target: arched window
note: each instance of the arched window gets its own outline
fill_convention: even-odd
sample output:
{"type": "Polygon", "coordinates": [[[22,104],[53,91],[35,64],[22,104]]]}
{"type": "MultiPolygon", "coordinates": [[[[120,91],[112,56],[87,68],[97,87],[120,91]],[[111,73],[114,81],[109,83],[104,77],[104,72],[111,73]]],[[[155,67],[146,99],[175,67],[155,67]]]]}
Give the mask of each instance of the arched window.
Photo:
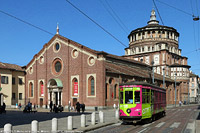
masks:
{"type": "Polygon", "coordinates": [[[116,83],[114,90],[114,99],[115,99],[119,97],[118,94],[119,90],[118,89],[118,85],[116,83]]]}
{"type": "Polygon", "coordinates": [[[78,96],[78,81],[75,77],[72,81],[72,96],[78,96]]]}
{"type": "Polygon", "coordinates": [[[29,84],[29,97],[33,97],[33,83],[31,81],[29,84]]]}
{"type": "Polygon", "coordinates": [[[40,92],[39,96],[44,96],[44,86],[43,81],[40,81],[39,85],[40,89],[39,94],[40,92]]]}
{"type": "Polygon", "coordinates": [[[91,96],[95,95],[95,84],[94,77],[92,76],[88,78],[88,95],[91,96]]]}

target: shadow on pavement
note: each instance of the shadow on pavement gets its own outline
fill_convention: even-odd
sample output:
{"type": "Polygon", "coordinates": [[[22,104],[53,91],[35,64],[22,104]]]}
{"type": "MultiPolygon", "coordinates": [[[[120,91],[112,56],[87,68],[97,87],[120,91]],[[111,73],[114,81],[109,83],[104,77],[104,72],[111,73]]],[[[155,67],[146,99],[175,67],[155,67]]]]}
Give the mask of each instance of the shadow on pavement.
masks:
{"type": "MultiPolygon", "coordinates": [[[[8,111],[10,110],[6,111],[6,114],[0,114],[0,128],[3,128],[5,124],[9,123],[13,125],[12,126],[28,124],[32,124],[30,123],[34,120],[37,120],[39,122],[50,120],[52,120],[54,118],[64,118],[70,116],[78,116],[82,115],[82,113],[73,112],[65,112],[53,113],[45,112],[29,113],[24,113],[21,111],[8,111]]],[[[86,113],[83,113],[83,114],[88,115],[92,113],[90,113],[84,112],[86,113]]]]}

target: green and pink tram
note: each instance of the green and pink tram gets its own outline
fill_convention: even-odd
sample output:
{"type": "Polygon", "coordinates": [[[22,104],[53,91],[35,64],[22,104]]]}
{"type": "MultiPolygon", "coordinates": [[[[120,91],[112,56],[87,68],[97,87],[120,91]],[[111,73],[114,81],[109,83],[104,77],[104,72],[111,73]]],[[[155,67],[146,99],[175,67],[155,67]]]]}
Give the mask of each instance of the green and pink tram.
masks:
{"type": "Polygon", "coordinates": [[[157,117],[155,116],[163,116],[165,115],[166,105],[166,90],[157,86],[144,82],[126,82],[128,83],[121,84],[119,90],[120,97],[119,100],[119,106],[120,104],[119,111],[119,118],[124,122],[132,122],[136,123],[137,122],[146,119],[153,120],[157,117]]]}

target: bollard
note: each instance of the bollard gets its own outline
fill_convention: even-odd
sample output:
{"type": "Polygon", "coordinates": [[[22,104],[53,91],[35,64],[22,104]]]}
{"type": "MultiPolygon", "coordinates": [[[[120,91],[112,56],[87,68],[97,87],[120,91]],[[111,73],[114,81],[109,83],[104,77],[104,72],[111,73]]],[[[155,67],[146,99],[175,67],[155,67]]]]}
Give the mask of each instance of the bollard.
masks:
{"type": "Polygon", "coordinates": [[[40,129],[38,129],[39,125],[38,127],[38,121],[34,120],[33,120],[31,124],[31,132],[34,133],[38,133],[36,132],[40,129]]]}
{"type": "Polygon", "coordinates": [[[85,127],[86,125],[86,117],[83,113],[81,116],[81,127],[85,127]]]}
{"type": "Polygon", "coordinates": [[[68,130],[73,130],[73,120],[72,116],[69,116],[68,119],[68,130]]]}
{"type": "Polygon", "coordinates": [[[57,118],[53,118],[52,121],[52,132],[57,132],[57,128],[58,130],[57,125],[57,118]]]}
{"type": "Polygon", "coordinates": [[[116,108],[116,104],[114,104],[113,106],[114,110],[116,108]]]}
{"type": "Polygon", "coordinates": [[[4,133],[11,133],[12,131],[12,126],[9,122],[8,124],[5,124],[4,127],[4,133]]]}
{"type": "Polygon", "coordinates": [[[91,115],[91,124],[94,125],[95,125],[95,113],[94,111],[91,115]]]}
{"type": "Polygon", "coordinates": [[[100,123],[104,123],[104,112],[100,112],[100,123]]]}
{"type": "Polygon", "coordinates": [[[119,117],[119,110],[116,110],[115,113],[115,117],[118,121],[119,117]]]}

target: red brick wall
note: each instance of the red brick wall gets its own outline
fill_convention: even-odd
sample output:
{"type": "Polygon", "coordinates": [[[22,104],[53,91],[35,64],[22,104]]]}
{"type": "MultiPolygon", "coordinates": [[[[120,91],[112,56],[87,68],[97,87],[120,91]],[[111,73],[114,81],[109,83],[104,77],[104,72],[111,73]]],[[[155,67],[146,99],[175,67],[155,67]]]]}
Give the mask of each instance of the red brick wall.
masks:
{"type": "MultiPolygon", "coordinates": [[[[62,94],[63,92],[62,103],[64,106],[67,105],[69,100],[72,102],[71,93],[71,76],[78,75],[79,75],[79,94],[78,101],[81,103],[85,102],[86,106],[105,106],[104,93],[105,85],[105,81],[103,80],[105,76],[105,70],[104,61],[95,60],[95,64],[93,66],[89,66],[88,63],[88,55],[83,53],[79,51],[78,57],[74,59],[71,55],[71,51],[74,49],[62,43],[60,43],[61,47],[59,51],[55,53],[53,50],[54,45],[53,45],[47,49],[45,53],[43,54],[44,58],[44,63],[40,64],[38,59],[33,65],[33,73],[31,74],[30,75],[27,71],[26,78],[26,96],[28,96],[28,81],[30,80],[34,80],[34,98],[29,100],[34,104],[34,103],[38,105],[39,105],[39,101],[38,92],[39,89],[38,84],[38,80],[40,79],[44,79],[45,93],[43,103],[44,105],[48,104],[48,100],[47,85],[48,81],[53,78],[57,78],[61,80],[63,85],[62,94]],[[91,97],[89,98],[88,99],[86,89],[87,91],[86,84],[87,80],[86,79],[86,75],[88,74],[96,74],[96,96],[95,98],[91,97]],[[58,57],[63,61],[63,65],[62,74],[58,76],[53,75],[52,72],[52,64],[53,60],[58,57]]],[[[87,51],[87,50],[80,48],[82,50],[87,51]]]]}

